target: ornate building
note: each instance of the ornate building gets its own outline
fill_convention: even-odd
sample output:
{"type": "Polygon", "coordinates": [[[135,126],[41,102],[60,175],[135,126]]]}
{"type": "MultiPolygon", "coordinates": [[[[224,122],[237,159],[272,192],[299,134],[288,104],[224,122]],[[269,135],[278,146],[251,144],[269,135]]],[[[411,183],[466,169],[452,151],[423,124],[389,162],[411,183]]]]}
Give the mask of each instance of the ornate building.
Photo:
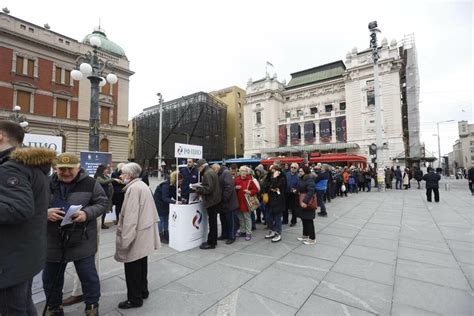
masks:
{"type": "MultiPolygon", "coordinates": [[[[375,142],[375,114],[373,66],[370,49],[359,53],[355,47],[346,57],[346,62],[338,61],[291,74],[291,79],[288,84],[278,81],[276,74],[257,81],[249,80],[247,88],[247,100],[244,110],[245,120],[245,156],[304,155],[314,151],[323,152],[343,152],[369,157],[369,145],[375,142]]],[[[382,165],[392,165],[392,161],[406,160],[412,162],[420,159],[418,99],[419,82],[414,41],[410,38],[403,41],[399,46],[394,39],[389,46],[387,40],[383,39],[379,54],[379,70],[384,147],[382,161],[382,165]]]]}
{"type": "Polygon", "coordinates": [[[129,77],[134,74],[129,68],[129,62],[122,48],[107,38],[104,30],[99,28],[84,38],[81,42],[51,30],[49,25],[39,26],[4,13],[0,13],[0,119],[8,118],[16,105],[21,106],[21,112],[29,123],[28,132],[37,134],[62,136],[65,150],[77,153],[88,150],[88,136],[90,105],[90,81],[85,77],[79,82],[73,82],[70,73],[76,66],[76,59],[90,50],[89,39],[93,35],[100,37],[102,45],[99,51],[100,58],[111,61],[114,65],[113,71],[119,79],[116,85],[107,84],[101,87],[99,99],[101,128],[100,151],[111,152],[114,162],[127,161],[128,153],[127,139],[128,135],[127,121],[128,117],[129,87],[129,77]]]}

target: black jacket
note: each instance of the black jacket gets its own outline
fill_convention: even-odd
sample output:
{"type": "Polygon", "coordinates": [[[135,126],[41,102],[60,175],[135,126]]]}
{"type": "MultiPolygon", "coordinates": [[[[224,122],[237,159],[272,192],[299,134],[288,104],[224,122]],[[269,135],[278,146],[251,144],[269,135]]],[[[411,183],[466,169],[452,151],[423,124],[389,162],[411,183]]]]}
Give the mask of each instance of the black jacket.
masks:
{"type": "MultiPolygon", "coordinates": [[[[63,200],[72,205],[83,205],[82,210],[86,212],[87,216],[86,222],[74,224],[77,230],[86,230],[79,242],[71,238],[66,248],[65,262],[69,262],[85,258],[94,255],[97,250],[97,224],[96,219],[104,213],[108,204],[108,200],[106,195],[100,184],[93,178],[89,176],[82,168],[78,175],[72,182],[63,198],[61,192],[60,182],[56,174],[51,177],[50,188],[51,192],[50,207],[54,207],[55,200],[63,200]]],[[[59,233],[60,222],[48,222],[47,241],[47,262],[60,262],[62,253],[61,240],[59,233]]]]}
{"type": "Polygon", "coordinates": [[[218,173],[219,183],[222,192],[222,196],[221,201],[218,206],[219,206],[219,211],[223,212],[234,211],[239,208],[239,204],[235,187],[234,180],[231,173],[225,166],[221,166],[221,167],[218,173]]]}
{"type": "Polygon", "coordinates": [[[274,214],[279,214],[285,211],[286,205],[286,200],[285,193],[287,186],[286,175],[282,172],[279,176],[275,178],[270,172],[267,176],[266,193],[267,191],[269,195],[269,201],[267,205],[268,209],[274,214]],[[280,194],[277,193],[277,189],[279,189],[280,194]]]}
{"type": "Polygon", "coordinates": [[[441,178],[439,174],[434,172],[435,171],[430,171],[432,172],[429,172],[423,176],[423,180],[427,181],[426,182],[426,188],[428,189],[439,188],[439,182],[441,178]]]}
{"type": "MultiPolygon", "coordinates": [[[[311,173],[309,174],[305,174],[299,178],[298,186],[297,188],[299,193],[306,193],[305,199],[302,201],[308,204],[311,199],[315,194],[315,175],[311,173]]],[[[303,219],[315,219],[315,210],[313,211],[305,210],[300,207],[299,200],[299,196],[298,199],[297,216],[303,219]]]]}
{"type": "Polygon", "coordinates": [[[168,179],[160,183],[156,188],[154,194],[154,199],[157,210],[159,216],[169,216],[169,204],[176,204],[176,186],[172,186],[170,183],[170,179],[168,179]]]}
{"type": "Polygon", "coordinates": [[[50,171],[51,163],[57,154],[53,151],[41,148],[24,148],[13,151],[11,149],[0,153],[0,288],[6,288],[31,279],[43,269],[46,256],[46,226],[49,197],[48,175],[50,171]]]}

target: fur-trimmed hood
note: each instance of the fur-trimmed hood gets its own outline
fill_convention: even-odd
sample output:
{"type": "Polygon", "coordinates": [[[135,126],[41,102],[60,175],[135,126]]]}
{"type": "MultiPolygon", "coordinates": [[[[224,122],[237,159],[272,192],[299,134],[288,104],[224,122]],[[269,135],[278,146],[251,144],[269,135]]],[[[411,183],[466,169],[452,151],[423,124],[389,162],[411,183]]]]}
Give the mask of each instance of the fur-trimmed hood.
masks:
{"type": "Polygon", "coordinates": [[[11,153],[10,158],[24,165],[31,167],[44,167],[46,166],[50,167],[52,163],[56,156],[56,152],[54,150],[43,148],[17,148],[11,153]]]}

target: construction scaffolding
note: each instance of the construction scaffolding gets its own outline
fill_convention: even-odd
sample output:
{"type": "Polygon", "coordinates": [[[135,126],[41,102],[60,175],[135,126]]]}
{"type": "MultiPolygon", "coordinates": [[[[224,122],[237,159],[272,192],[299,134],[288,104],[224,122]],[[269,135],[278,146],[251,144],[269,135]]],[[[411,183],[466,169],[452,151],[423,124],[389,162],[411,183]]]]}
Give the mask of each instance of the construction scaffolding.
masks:
{"type": "MultiPolygon", "coordinates": [[[[203,157],[209,160],[221,160],[225,155],[226,125],[227,105],[208,94],[203,92],[200,92],[163,103],[162,138],[162,160],[170,167],[174,162],[174,143],[186,143],[203,146],[203,157]]],[[[134,123],[135,161],[145,168],[155,170],[158,166],[159,112],[159,104],[146,109],[133,119],[134,123]]]]}

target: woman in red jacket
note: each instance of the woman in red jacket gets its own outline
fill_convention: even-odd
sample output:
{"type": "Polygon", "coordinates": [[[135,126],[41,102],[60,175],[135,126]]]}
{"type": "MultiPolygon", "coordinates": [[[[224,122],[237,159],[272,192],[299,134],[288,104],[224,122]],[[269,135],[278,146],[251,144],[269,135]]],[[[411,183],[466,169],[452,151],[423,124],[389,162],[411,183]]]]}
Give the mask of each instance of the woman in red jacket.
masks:
{"type": "Polygon", "coordinates": [[[240,175],[235,178],[235,186],[239,203],[239,211],[237,213],[239,221],[240,227],[240,236],[244,236],[247,241],[251,240],[251,216],[248,208],[246,203],[245,194],[249,194],[253,196],[257,194],[258,190],[255,184],[249,171],[247,166],[241,166],[239,170],[240,175]]]}

